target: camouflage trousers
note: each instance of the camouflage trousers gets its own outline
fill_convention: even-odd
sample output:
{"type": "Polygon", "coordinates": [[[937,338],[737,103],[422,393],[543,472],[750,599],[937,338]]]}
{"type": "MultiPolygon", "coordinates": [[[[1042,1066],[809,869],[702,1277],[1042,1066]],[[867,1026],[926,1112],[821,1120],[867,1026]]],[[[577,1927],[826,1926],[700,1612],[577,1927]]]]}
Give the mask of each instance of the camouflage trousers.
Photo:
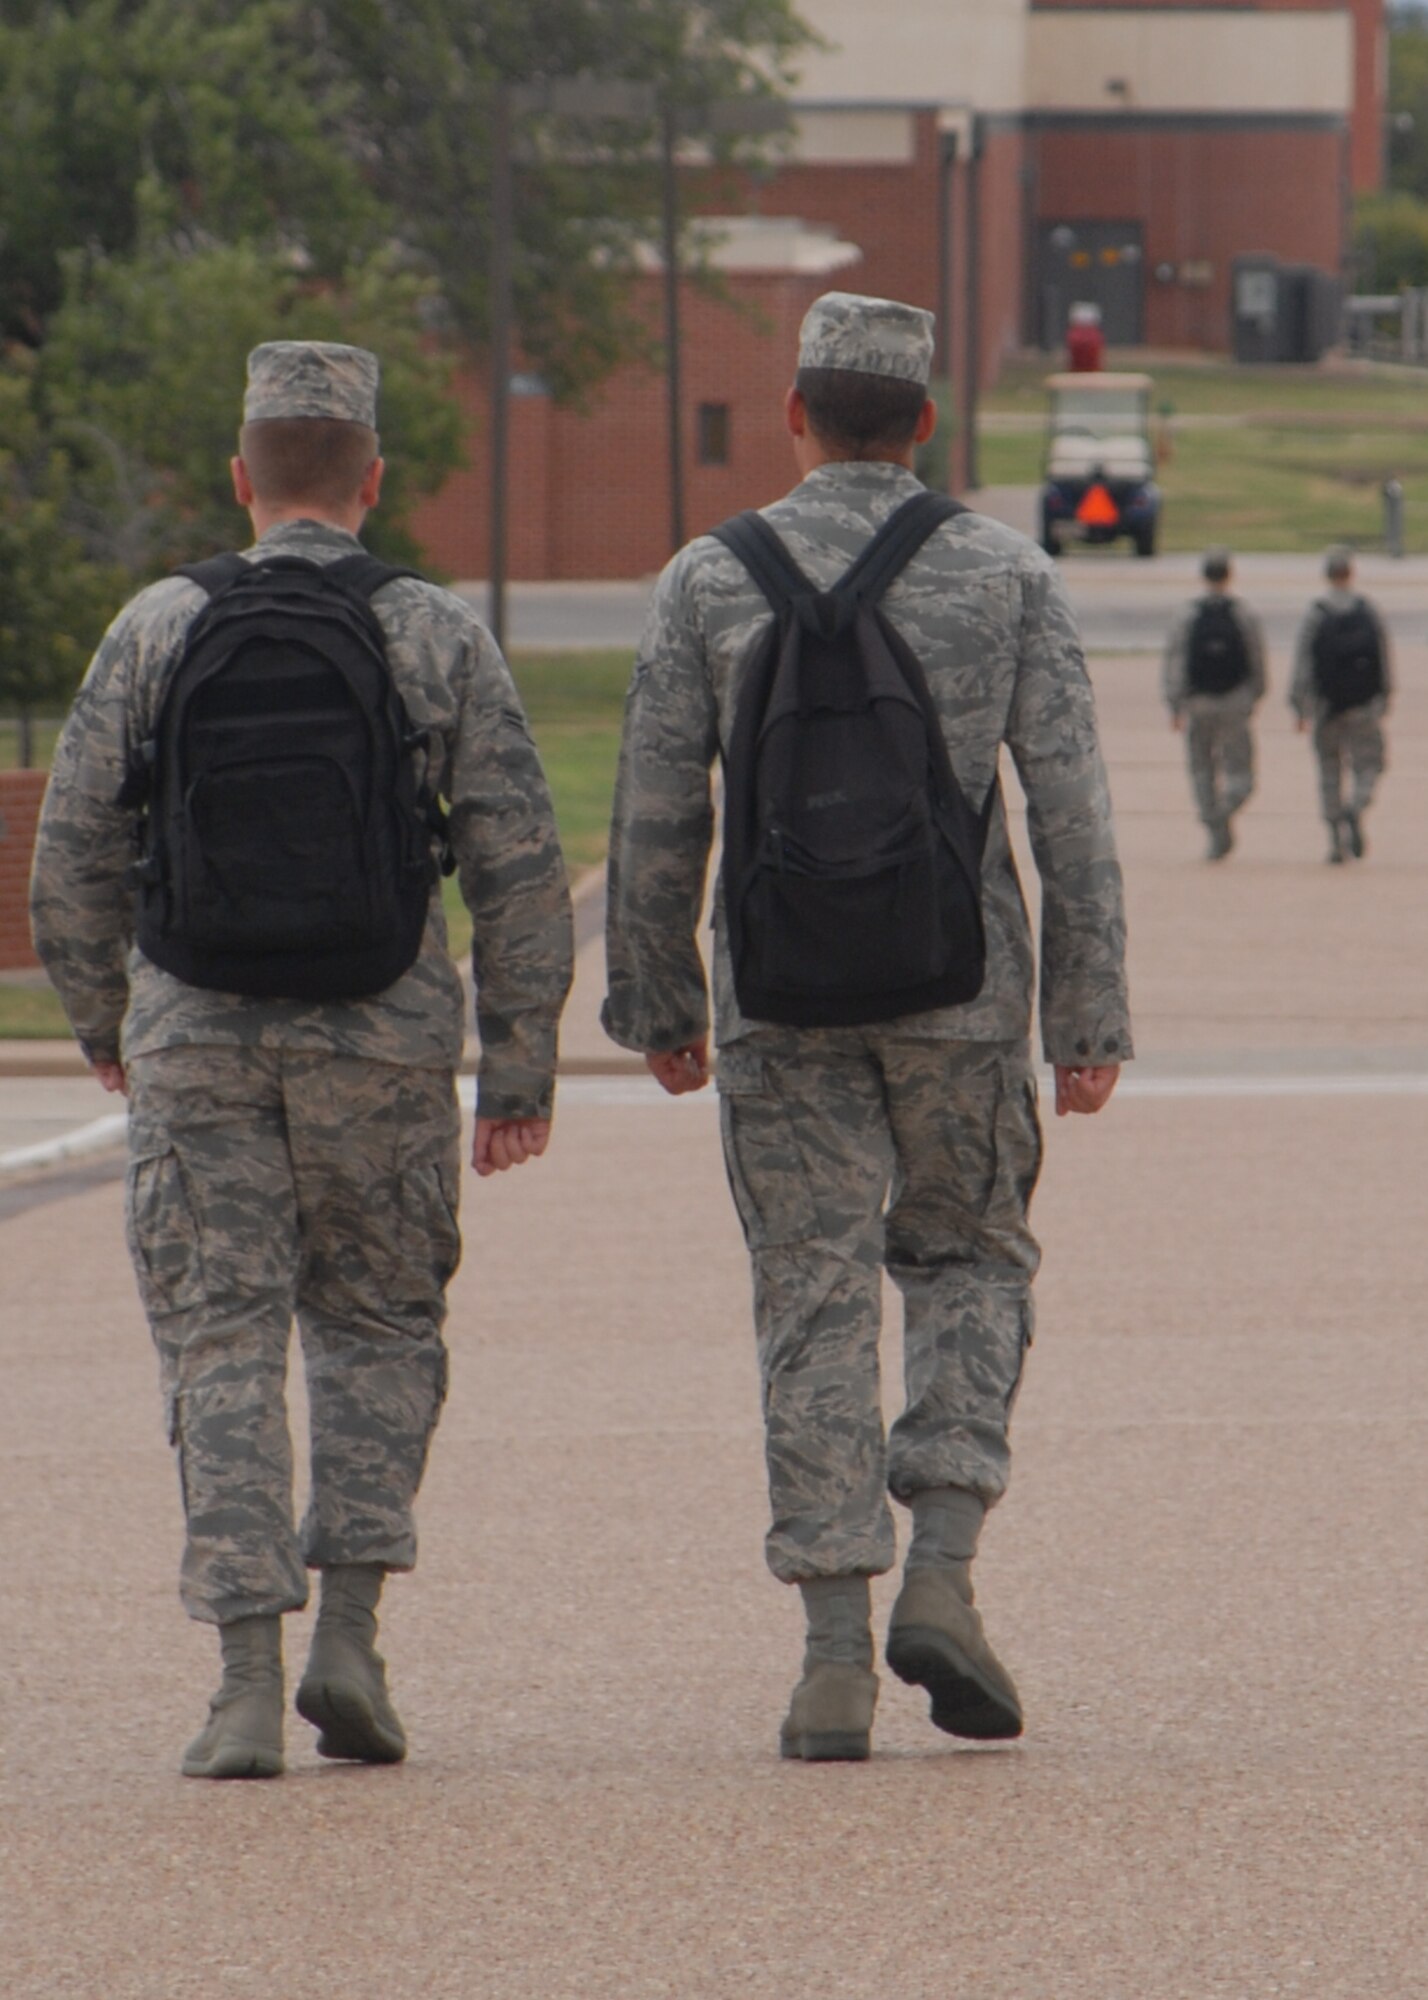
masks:
{"type": "Polygon", "coordinates": [[[302,1607],[307,1597],[306,1568],[359,1563],[406,1570],[416,1561],[412,1507],[446,1390],[445,1288],[458,1262],[459,1117],[450,1073],[309,1052],[221,1047],[178,1047],[135,1058],[128,1066],[130,1101],[127,1221],[130,1252],[158,1351],[170,1442],[176,1448],[187,1532],[179,1589],[190,1616],[213,1623],[302,1607]],[[300,1535],[294,1526],[285,1376],[292,1317],[300,1328],[311,1423],[311,1494],[300,1535]]]}
{"type": "Polygon", "coordinates": [[[1346,807],[1359,814],[1368,808],[1385,765],[1385,739],[1380,720],[1372,708],[1362,707],[1315,720],[1313,742],[1317,760],[1322,817],[1333,826],[1346,807]],[[1343,781],[1346,771],[1351,780],[1348,798],[1343,797],[1343,781]]]}
{"type": "Polygon", "coordinates": [[[1254,755],[1249,716],[1241,706],[1191,709],[1186,722],[1187,757],[1192,789],[1199,817],[1208,828],[1228,819],[1250,798],[1255,784],[1254,755]]]}
{"type": "Polygon", "coordinates": [[[1025,1044],[973,1044],[914,1038],[898,1023],[887,1027],[761,1031],[720,1049],[718,1072],[726,1168],[752,1259],[772,1520],[765,1547],[770,1567],[782,1581],[885,1572],[896,1558],[888,1499],[947,1484],[972,1490],[993,1504],[1008,1483],[1009,1421],[1032,1331],[1030,1287],[1040,1257],[1026,1217],[1042,1159],[1035,1084],[1025,1044]],[[904,1303],[905,1407],[885,1439],[880,1398],[881,1278],[885,1266],[904,1303]]]}

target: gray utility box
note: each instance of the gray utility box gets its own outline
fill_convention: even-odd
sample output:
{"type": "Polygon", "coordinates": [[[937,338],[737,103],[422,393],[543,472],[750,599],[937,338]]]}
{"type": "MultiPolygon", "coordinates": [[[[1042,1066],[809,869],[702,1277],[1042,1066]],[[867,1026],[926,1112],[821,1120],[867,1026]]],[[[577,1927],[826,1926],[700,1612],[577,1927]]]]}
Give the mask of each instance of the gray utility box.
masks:
{"type": "Polygon", "coordinates": [[[1235,360],[1252,363],[1313,363],[1341,338],[1342,299],[1339,281],[1333,274],[1309,265],[1283,263],[1270,256],[1244,256],[1233,261],[1231,289],[1232,349],[1235,360]]]}

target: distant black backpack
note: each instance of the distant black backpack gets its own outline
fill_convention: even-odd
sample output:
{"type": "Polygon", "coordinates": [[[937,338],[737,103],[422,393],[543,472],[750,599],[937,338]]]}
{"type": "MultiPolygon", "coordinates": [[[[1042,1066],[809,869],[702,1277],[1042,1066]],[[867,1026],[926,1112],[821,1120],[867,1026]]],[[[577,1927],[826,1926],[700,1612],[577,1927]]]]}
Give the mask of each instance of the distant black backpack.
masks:
{"type": "Polygon", "coordinates": [[[945,497],[923,492],[902,505],[833,588],[823,593],[802,574],[777,534],[758,513],[746,512],[712,531],[744,564],[777,614],[746,667],[725,762],[723,886],[734,982],[740,1009],[751,1019],[804,1026],[871,1023],[974,999],[984,983],[986,951],[980,892],[981,860],[996,783],[979,814],[972,812],[958,784],[923,671],[911,649],[879,609],[878,599],[936,527],[963,509],[945,497]]]}
{"type": "Polygon", "coordinates": [[[1214,695],[1227,694],[1247,682],[1252,672],[1248,646],[1229,597],[1218,595],[1203,597],[1191,622],[1187,637],[1186,678],[1188,692],[1214,695]]]}
{"type": "Polygon", "coordinates": [[[415,772],[425,733],[414,731],[388,665],[385,638],[370,595],[403,572],[360,553],[325,565],[289,555],[253,563],[234,554],[180,570],[209,593],[161,695],[152,739],[132,752],[120,803],[140,809],[136,942],[148,959],[190,985],[255,997],[322,1001],[369,996],[393,984],[415,961],[425,930],[437,848],[448,866],[440,809],[415,772]]]}
{"type": "Polygon", "coordinates": [[[1368,704],[1384,692],[1384,671],[1381,645],[1376,622],[1364,598],[1358,597],[1340,611],[1325,607],[1312,642],[1312,657],[1315,687],[1332,715],[1368,704]]]}

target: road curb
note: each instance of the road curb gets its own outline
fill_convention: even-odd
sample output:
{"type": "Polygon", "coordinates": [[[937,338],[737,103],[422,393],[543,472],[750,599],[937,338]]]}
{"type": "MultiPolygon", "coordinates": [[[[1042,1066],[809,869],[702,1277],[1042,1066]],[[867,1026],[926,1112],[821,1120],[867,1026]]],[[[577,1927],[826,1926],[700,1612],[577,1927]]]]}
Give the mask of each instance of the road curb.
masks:
{"type": "Polygon", "coordinates": [[[115,1113],[95,1120],[56,1139],[0,1153],[0,1183],[70,1166],[81,1161],[97,1158],[123,1148],[127,1126],[127,1113],[115,1113]]]}

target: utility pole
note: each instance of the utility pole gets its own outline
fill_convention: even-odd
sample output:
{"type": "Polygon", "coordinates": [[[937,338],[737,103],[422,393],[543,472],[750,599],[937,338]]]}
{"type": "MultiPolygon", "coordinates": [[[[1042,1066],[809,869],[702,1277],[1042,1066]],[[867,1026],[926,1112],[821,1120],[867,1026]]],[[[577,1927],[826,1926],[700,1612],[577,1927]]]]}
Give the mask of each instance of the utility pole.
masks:
{"type": "Polygon", "coordinates": [[[506,509],[509,408],[510,334],[512,311],[512,245],[511,90],[505,83],[496,83],[492,111],[492,200],[490,346],[490,404],[488,624],[498,647],[505,652],[505,593],[507,564],[506,509]]]}
{"type": "Polygon", "coordinates": [[[497,82],[492,105],[490,376],[490,452],[488,590],[488,624],[497,643],[504,651],[506,630],[507,530],[510,370],[513,309],[513,211],[512,122],[516,114],[541,113],[584,119],[651,119],[659,107],[652,86],[579,74],[517,85],[497,82]]]}
{"type": "Polygon", "coordinates": [[[679,550],[685,542],[681,367],[679,227],[679,204],[676,155],[677,114],[667,99],[661,110],[661,150],[664,328],[666,370],[670,543],[671,554],[679,550]]]}

